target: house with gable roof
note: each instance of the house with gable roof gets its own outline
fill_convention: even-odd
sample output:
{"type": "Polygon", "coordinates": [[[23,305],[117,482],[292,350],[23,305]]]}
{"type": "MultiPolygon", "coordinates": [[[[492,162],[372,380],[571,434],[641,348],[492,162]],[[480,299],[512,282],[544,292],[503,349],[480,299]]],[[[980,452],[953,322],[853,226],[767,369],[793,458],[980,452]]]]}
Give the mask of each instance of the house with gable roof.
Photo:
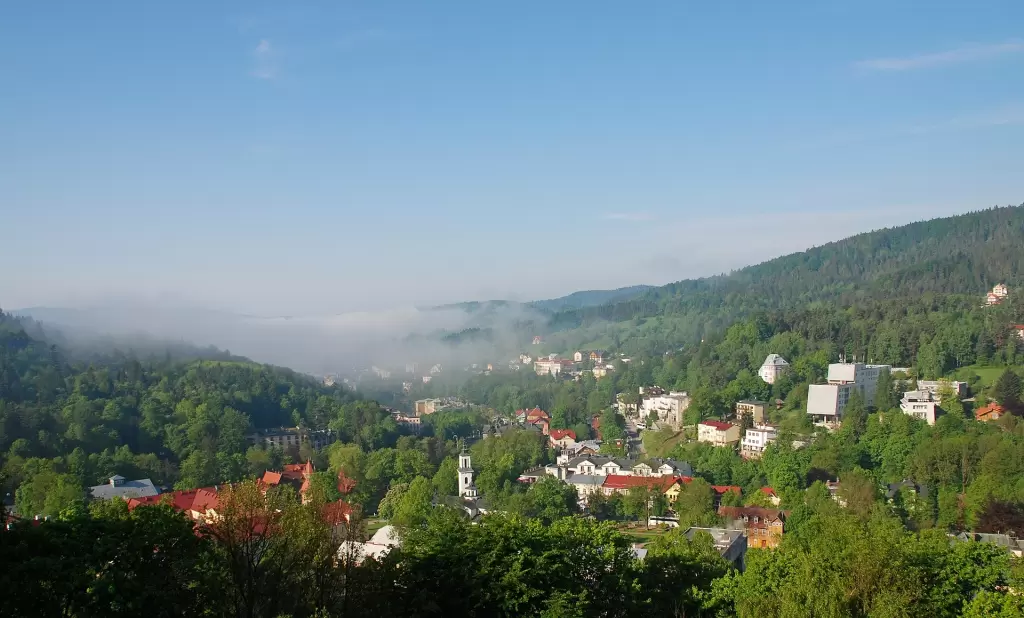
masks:
{"type": "Polygon", "coordinates": [[[708,420],[698,423],[698,441],[707,443],[717,446],[730,446],[740,441],[740,427],[724,421],[708,420]]]}

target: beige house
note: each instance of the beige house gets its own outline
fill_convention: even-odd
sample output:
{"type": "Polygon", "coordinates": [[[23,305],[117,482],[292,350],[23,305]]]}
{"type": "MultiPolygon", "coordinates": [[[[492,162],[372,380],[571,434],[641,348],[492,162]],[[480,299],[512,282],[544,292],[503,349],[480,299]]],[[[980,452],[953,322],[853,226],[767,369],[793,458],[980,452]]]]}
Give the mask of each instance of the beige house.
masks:
{"type": "Polygon", "coordinates": [[[707,420],[701,422],[698,426],[698,441],[707,443],[717,446],[730,446],[740,441],[740,430],[739,426],[726,422],[711,420],[707,420]]]}
{"type": "Polygon", "coordinates": [[[763,424],[765,420],[765,416],[768,406],[768,402],[753,400],[742,400],[737,402],[735,408],[736,418],[741,420],[750,415],[753,419],[754,424],[763,424]]]}

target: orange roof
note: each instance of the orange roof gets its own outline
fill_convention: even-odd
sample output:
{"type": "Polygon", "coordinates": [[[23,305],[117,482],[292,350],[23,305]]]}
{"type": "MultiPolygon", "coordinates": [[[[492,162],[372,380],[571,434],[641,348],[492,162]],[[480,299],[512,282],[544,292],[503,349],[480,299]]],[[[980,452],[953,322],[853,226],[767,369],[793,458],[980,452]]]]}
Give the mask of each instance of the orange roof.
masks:
{"type": "Polygon", "coordinates": [[[556,441],[561,439],[567,436],[572,438],[573,440],[577,439],[574,431],[570,429],[553,429],[550,433],[551,438],[556,441]]]}
{"type": "Polygon", "coordinates": [[[261,481],[264,485],[275,486],[281,483],[282,479],[282,473],[270,471],[268,469],[264,474],[261,481]]]}
{"type": "Polygon", "coordinates": [[[998,418],[1005,414],[1005,409],[997,403],[991,403],[986,406],[975,410],[975,416],[977,420],[993,420],[998,418]]]}
{"type": "Polygon", "coordinates": [[[205,488],[197,490],[191,509],[191,510],[203,513],[209,510],[216,510],[219,505],[219,497],[216,491],[208,488],[205,488]]]}
{"type": "Polygon", "coordinates": [[[777,496],[777,494],[773,488],[769,487],[762,487],[758,490],[770,496],[777,496]]]}
{"type": "Polygon", "coordinates": [[[715,492],[715,493],[720,495],[729,492],[739,495],[742,491],[739,486],[727,486],[711,485],[711,487],[715,492]]]}

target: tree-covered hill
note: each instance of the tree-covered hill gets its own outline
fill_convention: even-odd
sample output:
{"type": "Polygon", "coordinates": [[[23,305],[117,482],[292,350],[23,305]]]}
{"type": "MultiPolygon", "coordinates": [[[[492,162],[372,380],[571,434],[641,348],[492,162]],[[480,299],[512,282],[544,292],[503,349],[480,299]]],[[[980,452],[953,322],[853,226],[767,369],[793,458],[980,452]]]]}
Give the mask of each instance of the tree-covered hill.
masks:
{"type": "Polygon", "coordinates": [[[90,356],[68,356],[60,346],[33,337],[24,326],[38,334],[39,326],[0,312],[0,475],[7,477],[8,488],[16,488],[21,512],[55,514],[59,507],[115,473],[130,478],[150,478],[157,483],[188,488],[248,478],[271,455],[252,452],[245,436],[256,429],[299,425],[314,428],[332,428],[343,438],[353,441],[365,425],[379,428],[366,446],[381,447],[397,439],[397,429],[387,412],[372,402],[358,402],[356,393],[324,386],[310,376],[221,354],[231,360],[211,360],[209,350],[197,349],[191,359],[183,347],[139,357],[131,353],[97,352],[90,356]]]}
{"type": "MultiPolygon", "coordinates": [[[[1024,205],[986,210],[865,233],[718,276],[681,281],[653,289],[635,299],[561,311],[552,315],[546,327],[552,333],[609,321],[622,322],[655,318],[673,318],[685,336],[665,343],[679,344],[697,341],[706,333],[720,330],[737,319],[762,311],[799,308],[823,301],[847,307],[868,300],[907,299],[929,294],[975,295],[980,303],[985,292],[997,283],[1019,286],[1024,275],[1024,205]]],[[[724,242],[728,242],[728,230],[720,231],[724,242]]]]}

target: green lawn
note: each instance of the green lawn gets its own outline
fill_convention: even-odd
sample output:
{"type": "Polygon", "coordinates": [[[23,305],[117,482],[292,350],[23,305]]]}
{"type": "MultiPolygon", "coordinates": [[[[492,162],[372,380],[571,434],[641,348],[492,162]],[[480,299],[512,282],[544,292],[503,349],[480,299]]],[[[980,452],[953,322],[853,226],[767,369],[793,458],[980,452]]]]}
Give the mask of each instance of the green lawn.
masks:
{"type": "Polygon", "coordinates": [[[663,527],[659,527],[655,526],[648,530],[642,525],[638,527],[633,527],[625,524],[618,526],[618,530],[630,539],[633,543],[645,543],[667,532],[671,528],[663,527]]]}
{"type": "Polygon", "coordinates": [[[643,431],[641,435],[645,450],[647,455],[651,457],[664,457],[679,443],[685,441],[686,437],[684,431],[674,432],[669,429],[663,429],[658,431],[643,431]]]}
{"type": "Polygon", "coordinates": [[[387,521],[382,519],[375,519],[371,518],[366,520],[366,527],[367,535],[371,536],[380,529],[386,525],[387,525],[387,521]]]}
{"type": "Polygon", "coordinates": [[[1008,367],[997,367],[973,365],[971,366],[963,367],[955,372],[955,376],[961,379],[965,379],[972,375],[977,375],[980,380],[983,387],[987,388],[993,385],[1008,367]]]}

